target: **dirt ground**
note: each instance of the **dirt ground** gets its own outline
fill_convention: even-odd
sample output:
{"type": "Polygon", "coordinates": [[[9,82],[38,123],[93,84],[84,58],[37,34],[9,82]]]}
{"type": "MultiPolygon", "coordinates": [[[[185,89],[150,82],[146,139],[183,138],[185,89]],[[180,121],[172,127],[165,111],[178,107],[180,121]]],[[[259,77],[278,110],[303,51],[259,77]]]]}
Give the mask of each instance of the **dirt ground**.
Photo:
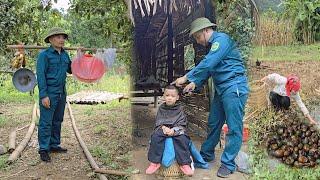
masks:
{"type": "MultiPolygon", "coordinates": [[[[121,102],[119,107],[115,106],[101,105],[92,106],[88,105],[71,105],[77,126],[84,141],[100,167],[105,167],[109,169],[125,170],[132,169],[129,163],[131,157],[128,155],[131,149],[131,129],[130,112],[130,106],[128,102],[121,102]]],[[[97,176],[93,173],[89,164],[79,144],[73,131],[69,114],[66,108],[62,130],[62,146],[67,148],[68,152],[64,154],[55,154],[51,153],[51,163],[45,163],[40,161],[36,146],[28,146],[23,152],[21,157],[11,165],[4,168],[0,169],[0,179],[83,179],[97,179],[97,176]]],[[[17,127],[22,127],[30,123],[31,117],[32,103],[21,104],[19,103],[12,103],[8,104],[0,104],[0,114],[8,119],[6,123],[0,126],[0,144],[7,144],[9,133],[17,127]]],[[[17,135],[17,143],[20,143],[28,128],[19,131],[17,135]]],[[[37,143],[37,126],[30,141],[37,143]]],[[[106,176],[110,179],[124,179],[123,177],[111,176],[106,176]]],[[[9,155],[4,155],[1,159],[5,159],[9,155]]]]}
{"type": "Polygon", "coordinates": [[[303,101],[310,112],[310,115],[316,120],[320,122],[320,99],[319,101],[320,95],[320,61],[314,60],[316,61],[304,61],[292,62],[288,61],[280,62],[266,61],[268,62],[262,62],[260,66],[256,66],[254,62],[249,62],[248,71],[250,81],[258,80],[267,75],[271,73],[277,73],[281,75],[286,76],[290,74],[296,74],[300,78],[301,82],[301,89],[299,93],[303,101]]]}
{"type": "Polygon", "coordinates": [[[275,62],[271,61],[262,62],[260,66],[256,66],[255,63],[250,61],[248,67],[248,74],[250,80],[258,80],[267,75],[271,73],[277,73],[281,75],[286,76],[290,74],[296,74],[300,78],[301,82],[301,89],[300,94],[304,101],[308,101],[313,100],[315,96],[320,96],[320,93],[316,90],[320,90],[320,61],[300,61],[296,62],[286,61],[282,62],[278,61],[275,62]]]}

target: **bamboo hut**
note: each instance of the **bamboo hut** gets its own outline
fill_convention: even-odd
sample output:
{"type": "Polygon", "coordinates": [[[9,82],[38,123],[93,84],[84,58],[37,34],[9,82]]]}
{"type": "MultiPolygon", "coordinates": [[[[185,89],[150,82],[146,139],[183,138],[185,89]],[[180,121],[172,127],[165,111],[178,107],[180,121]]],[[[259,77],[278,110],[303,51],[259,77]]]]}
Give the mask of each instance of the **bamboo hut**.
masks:
{"type": "MultiPolygon", "coordinates": [[[[132,75],[133,83],[138,84],[143,81],[149,83],[146,88],[155,89],[151,87],[154,86],[159,90],[154,93],[161,93],[161,88],[168,84],[177,78],[183,76],[189,69],[185,65],[185,50],[187,46],[192,45],[194,52],[194,57],[193,62],[195,65],[199,63],[203,55],[207,54],[207,49],[193,42],[189,35],[190,23],[197,18],[202,17],[209,18],[212,22],[216,22],[216,1],[212,0],[127,0],[126,2],[129,8],[128,14],[134,26],[133,65],[132,63],[133,70],[132,75]]],[[[203,91],[189,99],[187,103],[190,107],[196,111],[203,111],[205,117],[208,110],[209,102],[207,87],[203,91]]],[[[248,0],[251,6],[252,19],[257,23],[258,10],[254,0],[248,0]]],[[[205,122],[199,122],[199,120],[190,120],[198,126],[205,128],[205,122]]],[[[132,90],[139,90],[140,86],[134,86],[132,90]]],[[[204,121],[208,118],[195,118],[204,121]]],[[[144,96],[153,96],[146,92],[144,96]]],[[[190,109],[190,115],[195,114],[190,109]]]]}

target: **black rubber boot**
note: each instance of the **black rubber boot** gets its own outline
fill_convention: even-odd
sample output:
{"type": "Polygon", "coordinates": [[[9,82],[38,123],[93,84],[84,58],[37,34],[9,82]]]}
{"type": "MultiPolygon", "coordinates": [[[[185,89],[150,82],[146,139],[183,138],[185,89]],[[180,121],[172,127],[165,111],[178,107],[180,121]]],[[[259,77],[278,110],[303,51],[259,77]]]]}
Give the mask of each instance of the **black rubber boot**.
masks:
{"type": "Polygon", "coordinates": [[[51,162],[51,159],[48,152],[46,151],[39,151],[40,157],[42,161],[47,162],[51,162]]]}
{"type": "Polygon", "coordinates": [[[63,148],[59,146],[60,147],[50,148],[50,152],[55,153],[66,153],[67,151],[67,149],[65,148],[63,148]]]}
{"type": "Polygon", "coordinates": [[[232,171],[228,169],[225,165],[222,164],[218,170],[217,172],[217,176],[222,178],[226,178],[230,176],[229,175],[233,173],[232,171]]]}

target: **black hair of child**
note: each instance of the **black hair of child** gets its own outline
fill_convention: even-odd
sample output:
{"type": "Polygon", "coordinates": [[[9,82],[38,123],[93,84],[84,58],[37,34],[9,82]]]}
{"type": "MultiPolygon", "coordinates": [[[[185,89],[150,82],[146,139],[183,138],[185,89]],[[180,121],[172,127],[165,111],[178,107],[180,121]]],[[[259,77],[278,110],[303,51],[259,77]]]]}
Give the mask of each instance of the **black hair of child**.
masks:
{"type": "Polygon", "coordinates": [[[167,85],[164,89],[164,90],[168,89],[172,90],[176,90],[179,96],[183,95],[182,94],[182,90],[181,89],[174,85],[167,85]]]}

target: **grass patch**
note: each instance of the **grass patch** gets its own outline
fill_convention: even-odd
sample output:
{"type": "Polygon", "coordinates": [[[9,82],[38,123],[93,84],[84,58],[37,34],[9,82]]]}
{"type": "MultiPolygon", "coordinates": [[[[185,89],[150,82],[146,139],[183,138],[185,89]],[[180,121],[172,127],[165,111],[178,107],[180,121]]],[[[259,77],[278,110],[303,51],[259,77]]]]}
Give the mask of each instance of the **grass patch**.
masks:
{"type": "Polygon", "coordinates": [[[281,163],[279,164],[272,170],[269,167],[268,157],[267,152],[263,150],[256,147],[252,147],[254,148],[249,149],[250,155],[250,161],[252,165],[252,170],[251,179],[257,180],[260,179],[272,180],[275,179],[283,179],[287,180],[296,179],[301,179],[316,180],[320,179],[320,169],[319,164],[317,168],[299,168],[301,169],[290,167],[281,163]]]}
{"type": "Polygon", "coordinates": [[[117,160],[114,160],[112,155],[108,152],[108,149],[99,145],[95,146],[89,151],[91,152],[93,156],[98,157],[99,159],[103,164],[108,166],[109,167],[115,169],[117,169],[121,166],[115,161],[117,160]]]}
{"type": "Polygon", "coordinates": [[[5,75],[2,74],[2,76],[0,80],[1,87],[0,88],[0,103],[16,102],[20,102],[24,103],[25,102],[29,102],[33,100],[35,98],[29,94],[31,93],[23,93],[16,90],[11,80],[12,76],[7,74],[5,75]]]}
{"type": "Polygon", "coordinates": [[[302,61],[300,60],[306,61],[310,61],[315,60],[319,61],[320,59],[319,53],[320,49],[320,43],[314,43],[316,44],[306,45],[302,45],[278,46],[270,46],[264,47],[258,46],[254,47],[252,51],[252,56],[249,58],[255,61],[258,59],[262,61],[302,61]]]}
{"type": "Polygon", "coordinates": [[[27,103],[25,108],[20,108],[15,110],[15,115],[30,115],[32,112],[33,108],[33,104],[27,103]]]}
{"type": "MultiPolygon", "coordinates": [[[[68,77],[66,85],[68,94],[72,94],[78,92],[82,90],[103,91],[113,92],[118,93],[129,93],[130,85],[130,75],[124,75],[120,76],[113,73],[106,73],[105,75],[99,82],[91,84],[83,83],[76,80],[72,77],[68,77]]],[[[23,93],[18,91],[13,85],[11,80],[12,76],[7,74],[3,76],[0,80],[0,103],[17,102],[26,103],[24,102],[29,102],[34,100],[38,101],[39,96],[38,93],[38,88],[36,85],[33,96],[30,95],[30,93],[23,93]]]]}
{"type": "Polygon", "coordinates": [[[127,102],[130,102],[126,100],[122,100],[120,103],[116,98],[116,100],[110,101],[105,104],[99,104],[92,106],[97,110],[109,110],[119,108],[128,108],[130,104],[127,102]]]}
{"type": "Polygon", "coordinates": [[[128,93],[130,88],[130,80],[129,75],[119,76],[110,74],[106,74],[99,82],[91,84],[83,83],[78,81],[71,77],[68,78],[67,83],[67,88],[68,94],[72,94],[78,92],[79,92],[79,90],[89,90],[93,91],[95,90],[112,92],[119,93],[128,93]]]}
{"type": "Polygon", "coordinates": [[[128,126],[130,127],[124,126],[123,126],[119,128],[115,128],[115,130],[118,134],[127,135],[125,134],[130,134],[132,131],[132,125],[128,126]]]}
{"type": "Polygon", "coordinates": [[[98,104],[96,107],[96,108],[101,110],[104,109],[112,109],[117,108],[126,109],[131,107],[130,101],[128,100],[121,100],[120,103],[117,99],[112,101],[105,103],[107,104],[98,104]]]}
{"type": "Polygon", "coordinates": [[[88,107],[90,108],[87,108],[84,112],[85,115],[89,116],[93,115],[94,111],[93,112],[93,107],[88,107]]]}
{"type": "Polygon", "coordinates": [[[87,105],[76,105],[72,104],[72,109],[77,110],[82,110],[87,115],[91,115],[93,110],[105,110],[105,111],[119,108],[124,109],[128,109],[129,112],[130,110],[131,105],[129,100],[123,100],[119,102],[116,98],[116,100],[110,101],[105,104],[87,105]]]}
{"type": "Polygon", "coordinates": [[[96,134],[100,134],[106,131],[107,129],[107,127],[103,124],[101,124],[94,127],[94,133],[96,134]]]}
{"type": "Polygon", "coordinates": [[[8,164],[6,162],[9,156],[10,155],[1,155],[0,158],[0,170],[6,170],[8,166],[8,164]]]}
{"type": "MultiPolygon", "coordinates": [[[[21,127],[26,125],[30,123],[31,121],[31,117],[33,105],[30,103],[20,103],[19,106],[17,102],[11,102],[9,106],[5,107],[7,108],[11,108],[10,113],[6,115],[6,111],[4,114],[0,115],[0,127],[21,127]],[[4,124],[1,123],[2,119],[3,117],[4,119],[4,124]],[[17,105],[15,106],[11,106],[15,104],[17,105]]],[[[39,120],[40,119],[36,118],[36,125],[38,125],[39,120]]]]}
{"type": "Polygon", "coordinates": [[[6,125],[7,121],[7,120],[4,115],[0,115],[0,127],[1,127],[5,125],[6,125]]]}

